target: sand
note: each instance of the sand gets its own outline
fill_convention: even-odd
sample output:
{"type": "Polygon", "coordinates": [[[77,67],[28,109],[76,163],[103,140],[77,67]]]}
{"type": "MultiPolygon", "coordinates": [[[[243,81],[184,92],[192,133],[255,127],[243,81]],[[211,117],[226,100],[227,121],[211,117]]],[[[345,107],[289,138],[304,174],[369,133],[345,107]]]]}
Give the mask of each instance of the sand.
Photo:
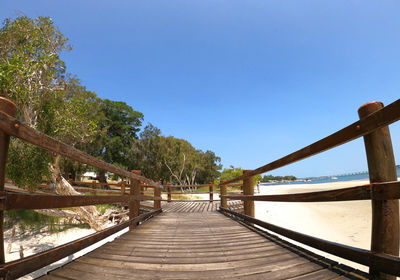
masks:
{"type": "MultiPolygon", "coordinates": [[[[267,222],[316,237],[343,244],[370,250],[371,228],[371,201],[350,201],[348,202],[294,203],[282,202],[255,202],[255,214],[256,218],[267,222]]],[[[370,183],[367,179],[354,181],[314,184],[265,185],[260,187],[260,194],[281,194],[328,190],[362,185],[370,183]]],[[[368,272],[368,268],[362,265],[342,259],[337,257],[301,244],[296,242],[290,241],[326,257],[359,269],[368,272]]]]}
{"type": "MultiPolygon", "coordinates": [[[[24,248],[24,256],[26,257],[55,247],[75,240],[86,236],[95,232],[93,229],[72,228],[63,232],[51,234],[46,231],[31,233],[32,234],[26,233],[22,234],[18,230],[16,233],[10,254],[5,254],[6,262],[12,261],[20,258],[19,251],[21,244],[24,248]]],[[[37,278],[56,268],[61,266],[93,250],[102,245],[115,239],[115,238],[128,231],[127,228],[123,230],[70,256],[62,259],[50,265],[19,278],[25,280],[37,278]]],[[[11,230],[5,231],[5,248],[7,248],[11,230]]]]}
{"type": "MultiPolygon", "coordinates": [[[[371,221],[371,201],[351,201],[346,202],[302,203],[270,202],[255,202],[255,214],[256,218],[270,223],[323,239],[365,249],[370,249],[371,221]]],[[[20,237],[16,236],[11,253],[6,255],[6,262],[19,258],[19,245],[24,246],[24,252],[26,256],[63,244],[82,237],[94,232],[93,230],[76,228],[57,234],[42,233],[20,237]]],[[[281,194],[328,190],[362,185],[370,182],[359,180],[355,181],[315,184],[260,185],[261,194],[281,194]]],[[[32,279],[44,274],[48,271],[64,264],[114,239],[128,230],[126,229],[114,235],[50,266],[30,274],[20,279],[32,279]]],[[[295,242],[289,241],[329,258],[362,270],[368,271],[367,267],[337,257],[295,242]]],[[[5,235],[5,248],[7,248],[7,241],[11,231],[7,231],[5,235]]],[[[209,199],[209,194],[195,195],[202,199],[209,199]]],[[[214,194],[214,199],[219,199],[218,194],[214,194]]]]}

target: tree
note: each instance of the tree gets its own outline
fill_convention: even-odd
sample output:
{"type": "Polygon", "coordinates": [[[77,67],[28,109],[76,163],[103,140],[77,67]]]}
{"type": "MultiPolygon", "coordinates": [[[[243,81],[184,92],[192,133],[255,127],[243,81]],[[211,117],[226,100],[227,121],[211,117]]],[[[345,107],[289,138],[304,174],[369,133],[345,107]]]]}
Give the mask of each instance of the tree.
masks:
{"type": "Polygon", "coordinates": [[[219,177],[221,173],[218,171],[222,169],[221,158],[217,156],[216,156],[214,152],[207,150],[207,151],[201,154],[200,159],[201,162],[198,168],[197,175],[197,182],[201,184],[206,184],[210,182],[212,182],[219,177]]]}
{"type": "MultiPolygon", "coordinates": [[[[225,180],[227,181],[243,175],[243,169],[239,167],[237,168],[233,167],[235,166],[230,165],[230,168],[224,168],[224,169],[221,174],[220,179],[221,180],[225,180]]],[[[253,181],[255,185],[256,184],[260,181],[262,180],[262,179],[261,175],[256,175],[253,177],[253,181]]],[[[244,182],[241,179],[240,183],[244,182]]]]}
{"type": "Polygon", "coordinates": [[[169,173],[166,167],[163,162],[163,153],[164,151],[162,138],[160,129],[159,129],[151,124],[148,124],[143,130],[140,134],[140,139],[135,139],[131,146],[130,155],[131,161],[129,165],[130,169],[136,169],[141,170],[143,175],[156,181],[161,180],[168,181],[165,179],[169,178],[169,173]]]}
{"type": "Polygon", "coordinates": [[[236,168],[232,165],[231,164],[229,168],[224,168],[221,174],[220,179],[220,180],[224,180],[228,181],[242,175],[243,173],[243,169],[239,167],[237,168],[236,168]]]}
{"type": "Polygon", "coordinates": [[[4,25],[0,30],[0,92],[13,100],[20,110],[18,118],[23,121],[29,126],[43,130],[44,127],[38,127],[43,121],[43,110],[49,109],[48,105],[53,103],[60,95],[64,86],[64,81],[65,67],[64,63],[60,58],[60,53],[65,50],[70,50],[71,48],[67,43],[67,39],[59,30],[55,28],[51,19],[47,17],[39,17],[36,19],[31,19],[27,17],[19,17],[13,21],[9,19],[4,20],[4,25]]]}
{"type": "MultiPolygon", "coordinates": [[[[124,102],[112,101],[104,98],[99,105],[99,112],[102,116],[98,118],[99,124],[99,128],[102,133],[100,133],[94,142],[87,146],[85,150],[90,154],[99,158],[106,162],[113,164],[125,169],[129,167],[131,162],[130,156],[131,146],[138,137],[137,133],[139,132],[143,119],[143,114],[135,110],[124,102]]],[[[100,170],[98,176],[100,182],[106,183],[105,171],[100,170]]]]}
{"type": "Polygon", "coordinates": [[[262,182],[280,181],[294,181],[298,179],[296,177],[291,175],[287,176],[278,176],[268,175],[264,175],[262,179],[262,182]]]}
{"type": "MultiPolygon", "coordinates": [[[[90,139],[97,130],[97,125],[87,116],[88,109],[94,103],[90,102],[97,98],[94,94],[82,89],[81,91],[67,90],[68,85],[79,86],[79,83],[70,78],[66,78],[64,62],[60,58],[60,52],[71,49],[67,43],[67,39],[54,25],[50,18],[40,17],[33,19],[26,17],[19,17],[13,21],[9,19],[4,22],[4,26],[0,29],[0,93],[14,101],[19,109],[17,118],[29,126],[72,145],[90,139]]],[[[59,166],[60,158],[17,139],[11,141],[9,161],[7,165],[7,176],[19,186],[26,187],[32,191],[44,177],[51,178],[56,193],[66,195],[79,194],[72,187],[61,175],[59,166]]],[[[96,230],[102,229],[104,225],[95,207],[89,206],[75,208],[74,213],[52,209],[44,212],[50,215],[78,216],[96,230]]]]}
{"type": "MultiPolygon", "coordinates": [[[[13,21],[7,18],[0,30],[0,93],[15,102],[18,108],[17,117],[22,122],[47,134],[54,135],[53,128],[49,122],[55,114],[55,110],[53,106],[58,104],[57,100],[62,99],[63,77],[65,70],[64,64],[59,55],[61,51],[70,49],[66,39],[54,26],[50,18],[40,17],[36,19],[31,19],[27,17],[19,17],[13,21]]],[[[16,139],[10,143],[10,150],[9,163],[7,167],[8,175],[18,184],[26,185],[32,190],[44,177],[49,175],[48,165],[52,161],[52,157],[46,152],[16,139]],[[19,168],[34,165],[34,169],[19,168]]]]}
{"type": "Polygon", "coordinates": [[[205,152],[195,149],[188,141],[170,136],[166,137],[161,135],[161,131],[149,123],[140,135],[140,139],[136,139],[131,150],[133,162],[132,167],[142,170],[144,175],[155,180],[161,180],[182,185],[189,184],[207,183],[216,179],[219,175],[219,170],[221,169],[220,158],[210,151],[205,152]]]}

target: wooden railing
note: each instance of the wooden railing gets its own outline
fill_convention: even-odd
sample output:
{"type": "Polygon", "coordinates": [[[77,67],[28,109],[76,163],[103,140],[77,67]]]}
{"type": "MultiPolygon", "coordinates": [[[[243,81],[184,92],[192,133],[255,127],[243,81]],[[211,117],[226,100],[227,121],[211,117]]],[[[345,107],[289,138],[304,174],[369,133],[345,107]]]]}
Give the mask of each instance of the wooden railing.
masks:
{"type": "MultiPolygon", "coordinates": [[[[216,199],[214,199],[214,193],[220,194],[219,193],[221,192],[215,187],[219,186],[213,183],[208,183],[210,184],[192,185],[166,185],[163,187],[167,189],[167,191],[162,193],[168,194],[167,195],[167,200],[165,201],[171,202],[172,200],[177,201],[184,201],[181,199],[172,199],[173,195],[189,195],[209,194],[209,196],[208,200],[211,202],[216,201],[216,199]],[[208,191],[200,192],[196,190],[199,188],[208,188],[208,191]],[[174,189],[178,189],[178,191],[174,191],[174,189]]],[[[228,185],[226,186],[228,187],[242,187],[242,183],[232,183],[228,185]]],[[[196,199],[192,200],[189,201],[196,201],[196,199]]]]}
{"type": "Polygon", "coordinates": [[[312,247],[370,267],[371,279],[395,279],[395,276],[400,276],[399,239],[399,212],[400,184],[397,180],[396,169],[388,125],[400,120],[400,99],[393,103],[385,107],[379,102],[371,102],[360,107],[359,112],[360,120],[329,136],[293,153],[253,170],[248,170],[238,177],[220,184],[221,192],[221,211],[228,214],[312,247]],[[372,231],[371,250],[366,250],[332,242],[289,230],[254,218],[254,201],[308,202],[343,201],[350,201],[353,200],[371,200],[372,206],[372,231]],[[366,150],[370,180],[370,184],[361,186],[336,190],[304,193],[277,195],[253,195],[253,176],[273,170],[317,154],[358,138],[363,136],[366,150]],[[224,190],[224,185],[242,180],[244,195],[225,195],[224,190]],[[244,214],[236,213],[226,207],[228,199],[240,200],[244,201],[244,214]]]}
{"type": "Polygon", "coordinates": [[[0,97],[0,212],[0,277],[7,279],[14,279],[34,271],[70,255],[95,243],[127,227],[131,229],[141,222],[161,212],[161,193],[162,185],[140,175],[140,171],[134,171],[130,172],[111,165],[37,131],[23,124],[15,119],[16,109],[15,104],[4,98],[0,97]],[[4,246],[4,210],[61,208],[103,204],[107,203],[126,203],[129,208],[129,220],[82,238],[34,255],[10,262],[5,263],[4,246]],[[126,186],[129,186],[129,194],[124,191],[125,184],[121,187],[122,191],[106,191],[110,195],[100,196],[72,195],[73,196],[43,194],[13,193],[5,190],[5,171],[10,135],[52,152],[69,158],[118,175],[126,179],[126,186]],[[155,210],[145,214],[139,215],[140,201],[153,200],[155,210]],[[154,195],[150,196],[141,194],[141,184],[154,188],[154,195]]]}

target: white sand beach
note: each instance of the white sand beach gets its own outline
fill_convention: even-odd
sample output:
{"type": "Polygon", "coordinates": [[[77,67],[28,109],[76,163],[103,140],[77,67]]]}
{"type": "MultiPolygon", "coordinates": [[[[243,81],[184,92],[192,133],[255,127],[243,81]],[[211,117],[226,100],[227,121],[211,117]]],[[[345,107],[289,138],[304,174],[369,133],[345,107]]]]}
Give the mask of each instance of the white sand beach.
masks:
{"type": "MultiPolygon", "coordinates": [[[[258,219],[299,232],[331,241],[364,249],[370,249],[371,227],[371,201],[350,201],[348,202],[295,203],[281,202],[255,202],[255,215],[258,219]]],[[[297,193],[328,190],[362,185],[370,182],[367,180],[357,180],[353,181],[314,184],[265,185],[260,187],[260,194],[280,194],[297,193]]],[[[367,267],[360,265],[314,249],[299,243],[295,243],[321,255],[364,271],[368,271],[367,267]]]]}
{"type": "MultiPolygon", "coordinates": [[[[5,253],[6,262],[16,260],[20,258],[20,245],[24,248],[23,252],[25,257],[31,255],[50,249],[89,235],[95,232],[96,230],[79,228],[71,228],[71,229],[58,233],[51,234],[48,232],[34,232],[21,234],[17,229],[16,233],[10,254],[5,253]]],[[[52,270],[65,264],[91,251],[104,244],[113,240],[117,237],[128,231],[127,227],[126,229],[112,235],[107,238],[84,249],[68,257],[62,259],[50,265],[31,273],[19,278],[22,280],[35,279],[47,273],[45,272],[52,270]]],[[[8,245],[8,241],[11,234],[11,229],[5,232],[5,241],[4,243],[6,249],[8,245]]]]}
{"type": "MultiPolygon", "coordinates": [[[[282,227],[331,241],[365,249],[370,249],[371,221],[371,201],[350,201],[348,202],[298,203],[274,202],[255,202],[255,214],[256,218],[282,227]]],[[[78,239],[94,232],[93,230],[75,228],[58,234],[40,233],[22,237],[17,234],[14,240],[11,254],[6,254],[6,261],[14,260],[19,258],[19,248],[21,244],[24,248],[24,255],[27,256],[78,239]]],[[[260,194],[282,194],[329,190],[357,186],[370,183],[367,180],[314,184],[260,185],[260,194]]],[[[124,233],[126,229],[118,233],[73,255],[73,257],[66,258],[50,266],[52,269],[86,253],[124,233]]],[[[357,264],[294,242],[295,243],[321,255],[362,270],[367,271],[367,267],[357,264]]],[[[46,272],[43,269],[20,279],[31,279],[42,275],[46,272]]],[[[209,194],[196,194],[196,199],[209,199],[209,194]]],[[[7,248],[7,243],[11,230],[5,232],[5,248],[7,248]]],[[[219,195],[214,193],[214,199],[219,199],[219,195]]]]}

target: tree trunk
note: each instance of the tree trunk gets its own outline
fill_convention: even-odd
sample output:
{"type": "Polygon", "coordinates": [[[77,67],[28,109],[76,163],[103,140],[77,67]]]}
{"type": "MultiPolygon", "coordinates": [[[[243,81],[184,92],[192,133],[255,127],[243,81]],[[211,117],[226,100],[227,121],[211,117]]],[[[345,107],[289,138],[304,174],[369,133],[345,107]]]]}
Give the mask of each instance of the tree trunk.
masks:
{"type": "MultiPolygon", "coordinates": [[[[78,216],[79,214],[79,219],[83,222],[87,223],[91,228],[97,231],[101,230],[107,227],[106,222],[102,216],[97,210],[95,206],[84,206],[80,207],[76,207],[72,209],[78,216]]],[[[59,162],[60,157],[58,154],[55,159],[54,166],[52,167],[53,171],[52,176],[53,183],[55,184],[55,192],[60,195],[81,195],[81,193],[77,192],[70,184],[66,179],[62,177],[60,173],[59,162]]]]}
{"type": "MultiPolygon", "coordinates": [[[[104,170],[100,170],[96,179],[101,183],[107,183],[107,180],[105,174],[106,176],[106,172],[104,170]]],[[[111,188],[107,185],[105,185],[104,187],[105,189],[109,189],[111,188]]]]}

